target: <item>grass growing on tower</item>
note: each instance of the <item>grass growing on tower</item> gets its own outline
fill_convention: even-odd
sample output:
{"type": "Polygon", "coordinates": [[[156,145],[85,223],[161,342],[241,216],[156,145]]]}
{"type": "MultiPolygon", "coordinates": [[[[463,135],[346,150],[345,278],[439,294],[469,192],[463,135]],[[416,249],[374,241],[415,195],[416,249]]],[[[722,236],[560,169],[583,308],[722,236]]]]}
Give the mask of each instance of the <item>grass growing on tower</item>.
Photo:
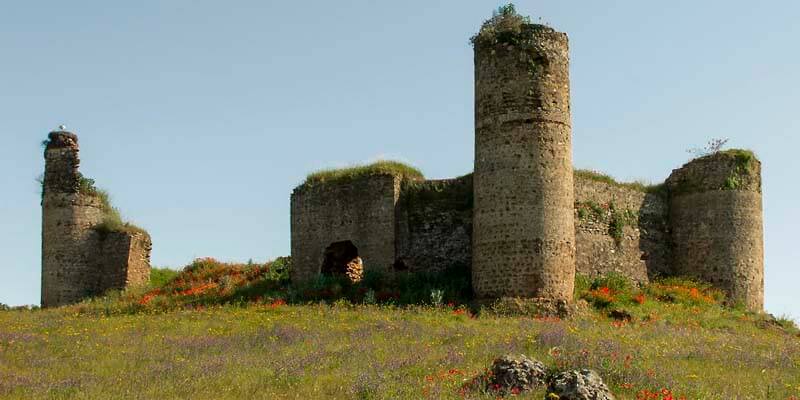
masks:
{"type": "Polygon", "coordinates": [[[139,227],[132,223],[124,221],[118,209],[112,205],[109,194],[106,190],[96,187],[94,180],[86,177],[79,173],[79,192],[84,195],[96,197],[99,200],[103,214],[103,220],[92,228],[101,233],[123,232],[134,233],[147,234],[143,228],[139,227]]]}
{"type": "Polygon", "coordinates": [[[646,193],[664,196],[666,189],[664,184],[653,184],[642,181],[626,182],[620,182],[611,176],[597,171],[585,169],[576,169],[573,176],[577,179],[585,179],[605,183],[610,185],[634,190],[646,193]]]}
{"type": "Polygon", "coordinates": [[[307,176],[303,184],[305,186],[311,186],[324,183],[337,183],[346,182],[365,177],[380,175],[390,175],[399,176],[405,179],[423,179],[424,176],[420,170],[407,164],[396,161],[389,161],[383,160],[365,165],[357,165],[345,168],[325,169],[314,172],[307,176]]]}

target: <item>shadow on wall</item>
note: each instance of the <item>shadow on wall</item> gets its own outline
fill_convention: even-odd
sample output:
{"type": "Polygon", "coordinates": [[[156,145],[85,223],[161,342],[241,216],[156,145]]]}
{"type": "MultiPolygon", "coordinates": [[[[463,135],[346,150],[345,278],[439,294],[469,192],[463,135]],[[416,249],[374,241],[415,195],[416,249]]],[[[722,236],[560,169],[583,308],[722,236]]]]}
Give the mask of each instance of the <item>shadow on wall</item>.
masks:
{"type": "Polygon", "coordinates": [[[645,263],[648,280],[675,274],[671,267],[671,251],[668,221],[668,206],[665,193],[648,193],[644,196],[638,216],[639,239],[638,243],[641,254],[640,259],[645,263]]]}
{"type": "Polygon", "coordinates": [[[346,275],[352,282],[356,282],[360,281],[363,275],[363,262],[358,253],[357,247],[349,240],[333,242],[325,249],[324,254],[323,263],[321,267],[321,273],[324,275],[346,275]]]}

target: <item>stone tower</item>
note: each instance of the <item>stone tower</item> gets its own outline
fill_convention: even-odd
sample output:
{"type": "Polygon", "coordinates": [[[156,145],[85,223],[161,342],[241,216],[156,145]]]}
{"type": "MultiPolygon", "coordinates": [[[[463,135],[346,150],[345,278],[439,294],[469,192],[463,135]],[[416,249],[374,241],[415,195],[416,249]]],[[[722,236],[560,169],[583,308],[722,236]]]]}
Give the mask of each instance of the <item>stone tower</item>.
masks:
{"type": "Polygon", "coordinates": [[[86,196],[81,193],[81,176],[78,170],[79,164],[79,152],[77,135],[64,131],[55,131],[50,133],[45,153],[45,170],[43,186],[42,213],[42,307],[57,306],[76,302],[92,293],[96,278],[95,268],[86,250],[93,238],[93,234],[90,228],[102,222],[104,214],[100,200],[94,196],[86,196]]]}
{"type": "Polygon", "coordinates": [[[41,301],[42,307],[54,307],[78,302],[86,297],[101,294],[111,288],[121,289],[130,285],[143,284],[148,281],[150,272],[149,257],[151,246],[150,237],[146,232],[129,224],[97,229],[109,215],[110,205],[79,172],[79,151],[77,135],[60,129],[49,134],[44,153],[45,163],[42,198],[42,286],[41,301]]]}
{"type": "Polygon", "coordinates": [[[574,191],[573,184],[568,40],[567,35],[541,25],[523,23],[516,32],[495,36],[489,40],[481,40],[481,32],[474,41],[475,87],[475,137],[472,287],[480,298],[521,297],[571,301],[573,292],[575,268],[574,191]]]}
{"type": "Polygon", "coordinates": [[[761,164],[750,151],[732,150],[717,153],[696,159],[674,171],[666,181],[670,194],[670,225],[672,233],[674,269],[678,275],[695,277],[707,282],[726,292],[731,303],[741,304],[754,311],[762,311],[764,303],[764,266],[762,201],[761,186],[761,164]]]}

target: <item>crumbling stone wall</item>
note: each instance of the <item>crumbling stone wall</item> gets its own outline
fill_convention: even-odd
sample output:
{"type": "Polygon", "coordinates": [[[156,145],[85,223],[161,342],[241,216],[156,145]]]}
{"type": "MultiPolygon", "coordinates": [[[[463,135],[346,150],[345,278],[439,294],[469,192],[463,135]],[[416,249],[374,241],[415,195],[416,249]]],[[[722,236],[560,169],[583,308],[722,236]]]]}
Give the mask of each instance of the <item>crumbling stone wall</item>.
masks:
{"type": "Polygon", "coordinates": [[[525,24],[516,45],[504,43],[475,42],[475,149],[473,243],[473,286],[478,297],[486,298],[514,296],[558,300],[572,300],[575,267],[574,195],[572,163],[568,35],[540,25],[525,24]]]}
{"type": "Polygon", "coordinates": [[[98,252],[96,259],[100,260],[101,281],[99,284],[101,288],[122,288],[147,284],[150,276],[150,253],[153,245],[147,232],[130,231],[122,231],[120,232],[99,232],[98,237],[98,252]]]}
{"type": "Polygon", "coordinates": [[[473,195],[472,176],[468,175],[457,179],[417,181],[408,181],[402,186],[397,215],[397,259],[394,266],[398,270],[437,272],[450,268],[471,268],[472,202],[473,195]]]}
{"type": "Polygon", "coordinates": [[[365,271],[376,270],[390,272],[395,259],[395,235],[396,205],[399,198],[401,178],[393,175],[372,175],[339,182],[316,183],[312,185],[304,184],[296,188],[291,195],[291,249],[293,264],[291,279],[296,282],[312,280],[318,276],[324,260],[325,249],[333,243],[350,240],[356,247],[365,271]]]}
{"type": "Polygon", "coordinates": [[[589,277],[605,275],[613,272],[627,277],[639,283],[646,283],[653,277],[671,275],[668,221],[668,204],[665,194],[651,193],[621,185],[612,184],[585,177],[575,176],[575,189],[576,272],[589,277]]]}
{"type": "Polygon", "coordinates": [[[672,233],[674,267],[677,274],[697,277],[725,291],[732,303],[741,303],[750,310],[763,311],[764,281],[762,197],[761,192],[761,164],[750,152],[729,151],[698,158],[673,171],[667,181],[670,194],[670,222],[672,233]]]}
{"type": "Polygon", "coordinates": [[[78,139],[73,133],[62,131],[50,132],[45,151],[45,169],[42,198],[42,287],[41,302],[43,307],[54,307],[78,302],[87,297],[97,295],[113,288],[123,288],[130,284],[146,283],[149,279],[149,237],[144,233],[137,234],[137,239],[125,241],[113,238],[124,234],[106,237],[95,229],[105,218],[107,205],[98,194],[86,191],[79,172],[78,139]],[[114,278],[120,275],[126,276],[125,280],[114,278]]]}
{"type": "Polygon", "coordinates": [[[763,309],[763,235],[760,164],[748,151],[728,151],[700,158],[677,169],[657,192],[574,174],[572,164],[568,37],[546,26],[522,23],[518,32],[513,24],[525,20],[507,16],[508,21],[490,20],[473,40],[475,69],[475,174],[457,179],[403,181],[390,175],[297,187],[291,198],[293,280],[309,280],[319,274],[326,248],[333,243],[352,240],[368,268],[435,272],[452,265],[470,266],[474,293],[480,298],[522,297],[564,301],[572,299],[575,272],[594,277],[614,272],[643,283],[657,276],[689,275],[705,280],[726,291],[733,302],[741,302],[754,311],[763,309]]]}

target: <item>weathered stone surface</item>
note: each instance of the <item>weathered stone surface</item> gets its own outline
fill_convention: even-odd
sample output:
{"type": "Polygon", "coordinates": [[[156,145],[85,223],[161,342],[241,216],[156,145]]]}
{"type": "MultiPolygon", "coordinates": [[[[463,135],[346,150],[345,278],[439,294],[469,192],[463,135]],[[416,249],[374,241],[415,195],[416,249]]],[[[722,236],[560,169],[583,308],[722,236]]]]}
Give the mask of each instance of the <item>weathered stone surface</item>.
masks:
{"type": "Polygon", "coordinates": [[[506,355],[494,360],[491,369],[491,375],[488,383],[489,389],[503,393],[528,391],[545,384],[546,368],[541,362],[531,359],[524,355],[518,355],[506,355]]]}
{"type": "Polygon", "coordinates": [[[76,303],[87,297],[101,294],[109,289],[121,289],[131,285],[148,283],[150,270],[149,259],[151,244],[146,233],[116,232],[112,234],[103,234],[93,229],[104,220],[106,211],[102,199],[95,194],[81,190],[81,176],[79,172],[78,141],[77,136],[68,132],[50,132],[45,154],[45,170],[42,199],[42,290],[41,301],[43,308],[76,303]]]}
{"type": "Polygon", "coordinates": [[[580,370],[564,372],[557,375],[550,381],[545,399],[549,399],[551,393],[557,395],[559,400],[614,400],[614,397],[600,376],[592,370],[583,369],[580,370]]]}
{"type": "MultiPolygon", "coordinates": [[[[560,315],[572,299],[575,272],[592,277],[614,272],[642,284],[657,276],[691,275],[723,288],[733,300],[755,310],[763,309],[763,238],[760,163],[745,152],[726,152],[698,159],[673,172],[663,189],[652,193],[572,173],[568,36],[541,25],[523,25],[520,32],[513,32],[514,45],[502,42],[503,37],[475,41],[475,174],[455,179],[402,182],[398,176],[376,176],[341,182],[298,187],[292,195],[292,253],[295,263],[291,278],[297,282],[318,276],[326,248],[337,241],[352,240],[363,260],[363,268],[389,271],[436,272],[448,267],[470,268],[473,289],[480,302],[511,298],[529,299],[505,304],[504,309],[538,310],[543,308],[560,315]]],[[[71,138],[62,140],[68,146],[71,138]]]]}
{"type": "Polygon", "coordinates": [[[631,188],[576,176],[575,181],[575,222],[577,253],[576,258],[576,273],[591,277],[605,275],[612,272],[625,276],[638,283],[647,283],[651,277],[669,275],[671,271],[668,220],[668,203],[665,196],[645,192],[631,188]],[[622,232],[619,238],[613,237],[610,231],[613,218],[620,218],[624,220],[622,232]]]}
{"type": "Polygon", "coordinates": [[[99,233],[99,253],[95,256],[101,262],[100,269],[102,276],[100,284],[103,291],[110,289],[121,289],[131,286],[143,285],[149,283],[150,269],[150,254],[152,247],[151,239],[147,233],[141,232],[110,232],[106,233],[99,233]]]}
{"type": "Polygon", "coordinates": [[[443,180],[409,181],[402,186],[398,207],[397,222],[397,258],[395,266],[397,270],[437,272],[447,268],[469,268],[472,261],[471,243],[472,229],[472,201],[473,195],[472,176],[468,175],[460,178],[443,180]]]}
{"type": "Polygon", "coordinates": [[[475,46],[475,151],[472,271],[473,287],[478,297],[527,297],[572,300],[575,266],[574,204],[569,77],[568,35],[540,25],[523,25],[519,47],[503,43],[490,46],[475,46]]]}
{"type": "Polygon", "coordinates": [[[400,177],[391,175],[375,175],[344,182],[321,183],[313,185],[301,185],[293,191],[291,199],[291,248],[293,264],[291,279],[296,282],[313,280],[319,275],[324,261],[326,248],[336,242],[351,241],[357,250],[356,256],[362,257],[364,270],[372,269],[389,272],[395,260],[395,233],[396,207],[400,190],[400,177]]]}
{"type": "Polygon", "coordinates": [[[694,160],[674,171],[667,181],[670,192],[670,220],[674,250],[674,266],[676,274],[692,276],[710,283],[726,292],[731,303],[741,303],[754,312],[763,310],[764,296],[764,271],[762,198],[761,191],[761,163],[754,158],[745,161],[727,153],[718,153],[694,160]]]}

